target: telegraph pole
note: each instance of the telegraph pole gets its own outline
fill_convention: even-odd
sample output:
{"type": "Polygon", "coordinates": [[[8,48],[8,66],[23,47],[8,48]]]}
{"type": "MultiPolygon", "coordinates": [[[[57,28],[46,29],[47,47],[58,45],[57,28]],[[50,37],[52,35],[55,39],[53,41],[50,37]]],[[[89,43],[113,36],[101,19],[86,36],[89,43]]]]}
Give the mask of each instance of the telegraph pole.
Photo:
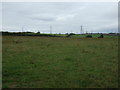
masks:
{"type": "Polygon", "coordinates": [[[93,30],[91,30],[91,34],[93,34],[93,30]]]}
{"type": "Polygon", "coordinates": [[[86,33],[87,35],[87,31],[86,29],[86,33]]]}
{"type": "Polygon", "coordinates": [[[24,31],[24,27],[22,27],[22,33],[24,31]]]}
{"type": "Polygon", "coordinates": [[[52,26],[50,24],[50,34],[52,34],[52,26]]]}

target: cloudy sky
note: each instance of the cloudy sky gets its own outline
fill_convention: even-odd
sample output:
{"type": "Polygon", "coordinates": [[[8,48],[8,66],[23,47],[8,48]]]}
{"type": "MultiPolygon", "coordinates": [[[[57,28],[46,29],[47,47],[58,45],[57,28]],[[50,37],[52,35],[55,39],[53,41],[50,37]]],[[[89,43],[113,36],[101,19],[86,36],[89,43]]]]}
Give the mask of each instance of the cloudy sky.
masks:
{"type": "Polygon", "coordinates": [[[83,27],[83,31],[86,32],[105,32],[103,33],[110,32],[116,32],[118,31],[117,27],[118,23],[118,3],[116,2],[74,2],[5,2],[3,3],[2,4],[2,9],[0,9],[1,12],[2,10],[2,31],[9,31],[13,32],[30,31],[35,32],[39,31],[45,33],[49,33],[50,31],[50,26],[52,26],[52,33],[64,33],[68,32],[68,33],[72,32],[76,33],[80,33],[80,28],[81,24],[83,27]]]}

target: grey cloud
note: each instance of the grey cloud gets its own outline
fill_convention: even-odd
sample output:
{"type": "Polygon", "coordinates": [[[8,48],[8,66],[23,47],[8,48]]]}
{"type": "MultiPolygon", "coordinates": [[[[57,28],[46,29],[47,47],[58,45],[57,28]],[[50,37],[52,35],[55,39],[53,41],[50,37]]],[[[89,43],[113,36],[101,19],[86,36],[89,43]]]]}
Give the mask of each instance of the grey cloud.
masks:
{"type": "Polygon", "coordinates": [[[55,18],[49,17],[33,17],[30,19],[41,21],[55,21],[55,18]]]}
{"type": "MultiPolygon", "coordinates": [[[[75,3],[71,2],[70,3],[62,2],[61,3],[57,2],[50,2],[44,3],[42,2],[38,3],[31,2],[27,3],[23,2],[18,3],[12,2],[8,3],[7,1],[7,3],[3,3],[3,26],[11,26],[11,28],[7,28],[11,30],[12,30],[12,27],[21,28],[23,26],[24,26],[28,29],[31,29],[31,31],[33,26],[34,29],[34,30],[38,30],[38,29],[44,32],[44,30],[48,30],[49,33],[49,25],[52,25],[53,27],[53,31],[56,32],[71,32],[71,31],[75,32],[79,32],[80,30],[80,25],[84,25],[83,29],[89,31],[93,30],[96,31],[110,30],[110,28],[113,30],[113,28],[116,29],[116,26],[111,26],[111,24],[116,24],[118,18],[117,15],[117,3],[107,3],[103,2],[103,3],[88,2],[84,3],[80,2],[75,3]],[[105,28],[105,25],[107,25],[109,26],[105,28]],[[31,27],[29,28],[29,26],[32,26],[32,27],[31,27]],[[44,28],[43,26],[44,24],[44,28]],[[109,27],[110,25],[111,27],[109,27]]],[[[16,30],[18,30],[17,28],[16,30]]]]}

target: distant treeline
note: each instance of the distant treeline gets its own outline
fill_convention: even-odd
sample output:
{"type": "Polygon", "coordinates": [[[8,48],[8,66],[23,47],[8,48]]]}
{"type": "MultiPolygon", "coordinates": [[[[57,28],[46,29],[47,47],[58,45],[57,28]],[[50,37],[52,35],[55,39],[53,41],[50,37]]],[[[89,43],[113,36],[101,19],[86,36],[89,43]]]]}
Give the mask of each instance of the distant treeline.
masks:
{"type": "Polygon", "coordinates": [[[58,37],[60,36],[56,36],[55,34],[43,34],[39,33],[27,32],[2,32],[2,35],[5,36],[41,36],[54,37],[58,37]]]}
{"type": "MultiPolygon", "coordinates": [[[[45,34],[38,32],[36,33],[32,32],[0,32],[1,33],[2,33],[3,36],[40,36],[53,37],[69,37],[73,35],[80,35],[80,34],[71,33],[69,34],[67,33],[63,35],[65,36],[63,36],[59,34],[45,34]]],[[[103,33],[85,33],[81,35],[87,35],[89,35],[85,37],[91,37],[91,35],[98,34],[102,35],[101,34],[103,33]]],[[[119,36],[120,34],[118,33],[109,33],[107,34],[102,34],[104,35],[117,36],[119,36]]]]}
{"type": "Polygon", "coordinates": [[[43,34],[39,32],[36,33],[32,32],[2,32],[2,35],[5,36],[40,36],[53,37],[69,37],[73,35],[78,35],[74,33],[73,33],[67,34],[69,33],[64,34],[64,36],[63,36],[60,34],[43,34]]]}

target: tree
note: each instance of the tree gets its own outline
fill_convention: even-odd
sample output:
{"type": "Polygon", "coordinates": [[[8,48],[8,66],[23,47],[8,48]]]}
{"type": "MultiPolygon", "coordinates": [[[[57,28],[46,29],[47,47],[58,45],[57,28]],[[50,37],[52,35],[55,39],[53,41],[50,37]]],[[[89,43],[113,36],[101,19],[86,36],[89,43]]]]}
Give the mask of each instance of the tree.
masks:
{"type": "Polygon", "coordinates": [[[38,31],[37,34],[40,34],[40,31],[38,31]]]}

